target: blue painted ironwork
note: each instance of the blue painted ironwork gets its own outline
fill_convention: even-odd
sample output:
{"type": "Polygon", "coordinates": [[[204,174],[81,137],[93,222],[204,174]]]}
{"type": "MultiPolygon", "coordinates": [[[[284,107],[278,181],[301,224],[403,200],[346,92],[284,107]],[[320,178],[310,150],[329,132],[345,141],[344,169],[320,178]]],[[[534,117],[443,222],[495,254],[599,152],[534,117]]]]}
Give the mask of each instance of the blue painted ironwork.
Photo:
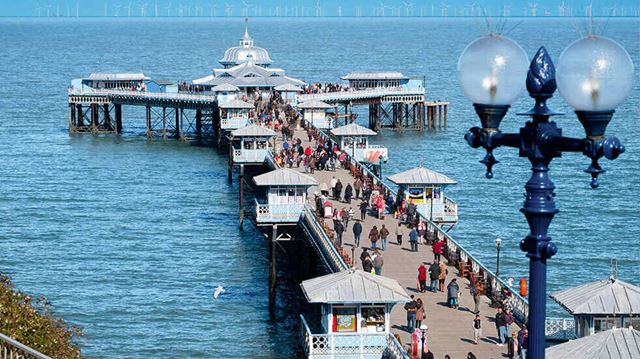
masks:
{"type": "Polygon", "coordinates": [[[585,130],[586,137],[582,139],[571,138],[562,136],[562,131],[549,117],[560,114],[551,111],[545,103],[556,91],[555,68],[551,59],[545,48],[541,47],[532,60],[527,77],[527,89],[530,95],[535,101],[534,107],[527,112],[517,114],[532,117],[517,133],[502,133],[499,129],[500,122],[507,113],[509,106],[497,106],[473,104],[481,120],[482,127],[472,127],[464,137],[472,148],[484,147],[487,156],[480,162],[486,165],[486,178],[493,178],[493,166],[498,163],[492,152],[495,148],[504,146],[518,148],[520,157],[527,157],[532,164],[532,174],[525,186],[526,196],[521,212],[525,215],[530,227],[530,234],[520,242],[520,247],[530,259],[530,285],[528,325],[529,333],[529,345],[528,358],[543,359],[545,347],[546,273],[547,260],[557,253],[557,248],[547,233],[550,223],[558,211],[554,201],[555,187],[548,174],[550,162],[564,152],[580,152],[591,159],[591,165],[584,171],[592,175],[591,188],[598,188],[598,175],[604,172],[597,161],[603,157],[612,160],[618,157],[626,149],[616,137],[604,137],[606,127],[612,116],[614,111],[575,111],[585,130]]]}

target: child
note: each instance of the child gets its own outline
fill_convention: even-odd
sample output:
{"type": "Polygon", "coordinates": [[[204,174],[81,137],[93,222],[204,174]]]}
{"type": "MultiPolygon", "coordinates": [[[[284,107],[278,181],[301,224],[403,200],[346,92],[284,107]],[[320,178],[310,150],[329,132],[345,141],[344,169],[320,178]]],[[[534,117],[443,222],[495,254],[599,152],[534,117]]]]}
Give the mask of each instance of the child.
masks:
{"type": "Polygon", "coordinates": [[[473,321],[472,325],[474,333],[474,343],[477,345],[481,335],[482,335],[481,321],[480,317],[477,313],[473,321]]]}

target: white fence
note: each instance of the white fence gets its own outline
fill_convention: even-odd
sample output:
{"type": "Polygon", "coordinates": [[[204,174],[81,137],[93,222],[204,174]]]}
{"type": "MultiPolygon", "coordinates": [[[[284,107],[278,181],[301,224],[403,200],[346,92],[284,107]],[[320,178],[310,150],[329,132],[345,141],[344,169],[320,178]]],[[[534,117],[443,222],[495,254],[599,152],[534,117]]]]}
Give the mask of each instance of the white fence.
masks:
{"type": "Polygon", "coordinates": [[[0,333],[0,359],[53,359],[11,338],[0,333]]]}
{"type": "Polygon", "coordinates": [[[409,89],[398,87],[396,88],[380,88],[361,90],[351,90],[347,91],[331,92],[312,94],[305,94],[297,95],[297,102],[300,103],[311,100],[315,100],[331,102],[354,100],[383,97],[388,96],[424,96],[424,88],[409,89]]]}
{"type": "Polygon", "coordinates": [[[575,321],[573,319],[565,318],[546,318],[545,325],[545,335],[548,340],[564,341],[576,339],[575,325],[575,321]]]}

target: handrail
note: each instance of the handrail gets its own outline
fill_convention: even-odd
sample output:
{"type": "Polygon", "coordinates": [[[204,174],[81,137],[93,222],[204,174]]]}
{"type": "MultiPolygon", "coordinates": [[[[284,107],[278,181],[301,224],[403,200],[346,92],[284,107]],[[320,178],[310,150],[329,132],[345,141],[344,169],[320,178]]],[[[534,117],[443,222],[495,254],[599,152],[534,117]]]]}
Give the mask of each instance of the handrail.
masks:
{"type": "Polygon", "coordinates": [[[304,217],[310,225],[311,229],[315,232],[318,237],[318,242],[325,248],[323,248],[329,256],[335,265],[338,272],[339,271],[348,270],[349,268],[331,240],[325,231],[315,217],[312,210],[308,204],[304,204],[303,211],[304,217]]]}
{"type": "Polygon", "coordinates": [[[0,358],[3,359],[24,358],[25,359],[29,358],[38,359],[52,359],[52,358],[37,351],[1,333],[0,334],[0,358]]]}
{"type": "Polygon", "coordinates": [[[211,102],[217,101],[217,97],[208,95],[198,95],[179,93],[153,92],[107,89],[77,89],[71,88],[67,91],[69,95],[75,95],[79,96],[86,95],[122,96],[131,96],[149,98],[160,98],[182,100],[202,101],[211,102]]]}
{"type": "Polygon", "coordinates": [[[310,94],[300,94],[296,96],[299,103],[310,100],[328,98],[332,99],[349,98],[361,98],[373,96],[391,96],[414,95],[424,95],[424,88],[395,88],[390,87],[386,88],[381,88],[362,90],[339,91],[310,94]]]}
{"type": "MultiPolygon", "coordinates": [[[[474,272],[479,272],[480,268],[492,282],[492,289],[499,290],[503,287],[508,289],[511,294],[511,298],[508,303],[511,307],[513,314],[520,323],[526,323],[528,315],[528,301],[511,288],[502,278],[498,277],[465,249],[446,232],[429,219],[419,213],[417,213],[426,224],[428,230],[437,232],[437,237],[446,239],[448,247],[454,251],[459,248],[461,257],[465,257],[471,261],[474,272]]],[[[343,151],[352,164],[359,168],[364,174],[372,179],[374,185],[378,184],[395,196],[397,196],[397,192],[385,183],[360,162],[353,159],[347,151],[343,151]]],[[[326,140],[337,142],[323,131],[317,130],[316,132],[326,140]]]]}

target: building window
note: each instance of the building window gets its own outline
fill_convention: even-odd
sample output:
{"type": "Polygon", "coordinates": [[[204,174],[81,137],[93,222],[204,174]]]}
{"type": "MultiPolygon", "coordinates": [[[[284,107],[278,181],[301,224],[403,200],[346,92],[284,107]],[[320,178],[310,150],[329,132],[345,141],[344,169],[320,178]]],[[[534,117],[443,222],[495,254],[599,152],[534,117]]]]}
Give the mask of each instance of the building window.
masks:
{"type": "Polygon", "coordinates": [[[621,326],[621,322],[620,318],[596,318],[594,321],[594,332],[596,333],[607,330],[615,328],[620,328],[621,326]]]}
{"type": "Polygon", "coordinates": [[[357,311],[355,307],[333,307],[333,332],[339,333],[346,332],[357,332],[357,311]]]}
{"type": "Polygon", "coordinates": [[[364,304],[361,308],[361,314],[363,321],[363,326],[367,332],[385,332],[385,306],[364,306],[364,304]]]}

